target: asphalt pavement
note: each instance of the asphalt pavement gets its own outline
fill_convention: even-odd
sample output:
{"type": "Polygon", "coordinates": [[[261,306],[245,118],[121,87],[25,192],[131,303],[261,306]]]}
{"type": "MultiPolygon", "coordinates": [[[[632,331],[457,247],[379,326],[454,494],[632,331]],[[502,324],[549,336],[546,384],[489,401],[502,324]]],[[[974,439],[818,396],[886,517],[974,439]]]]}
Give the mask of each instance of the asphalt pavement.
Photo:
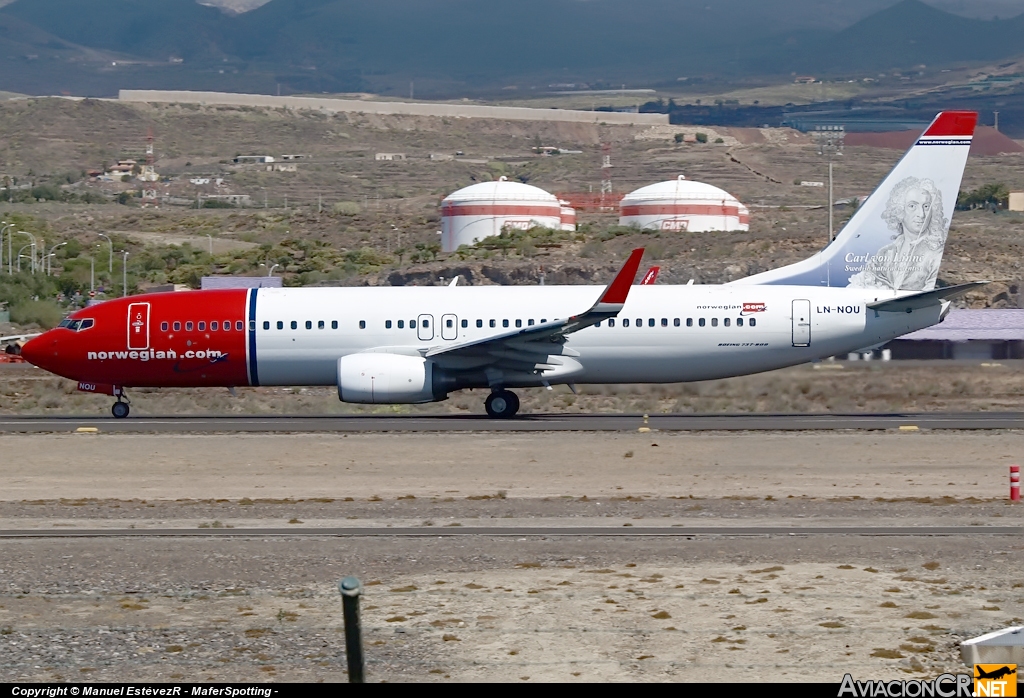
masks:
{"type": "Polygon", "coordinates": [[[96,430],[102,433],[192,433],[411,432],[634,431],[645,427],[660,431],[755,431],[948,429],[957,430],[1024,429],[1024,412],[975,412],[953,413],[929,413],[853,414],[672,414],[653,415],[646,419],[642,414],[552,414],[524,415],[508,420],[493,419],[480,415],[285,415],[257,416],[219,415],[131,416],[126,419],[115,419],[109,416],[0,416],[0,433],[65,433],[80,430],[96,430]]]}

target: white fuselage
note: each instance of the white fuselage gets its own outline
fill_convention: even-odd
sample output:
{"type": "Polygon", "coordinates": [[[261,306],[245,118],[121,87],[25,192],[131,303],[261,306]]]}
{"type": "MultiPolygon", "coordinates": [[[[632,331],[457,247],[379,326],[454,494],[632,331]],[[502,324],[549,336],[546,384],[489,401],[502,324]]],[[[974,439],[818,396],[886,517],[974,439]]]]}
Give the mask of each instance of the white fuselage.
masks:
{"type": "MultiPolygon", "coordinates": [[[[894,297],[881,290],[795,286],[747,286],[655,285],[632,287],[625,305],[612,324],[609,320],[567,336],[565,346],[584,369],[565,381],[553,377],[550,382],[597,383],[660,383],[694,381],[748,374],[794,365],[875,345],[939,322],[945,306],[936,305],[910,313],[876,312],[865,307],[867,302],[894,297]]],[[[588,309],[602,293],[602,286],[458,287],[387,287],[259,290],[256,308],[255,347],[260,385],[336,385],[339,356],[372,350],[421,355],[430,349],[492,336],[546,320],[571,317],[588,309]]],[[[536,380],[515,379],[505,387],[525,387],[544,383],[539,375],[536,380]]]]}

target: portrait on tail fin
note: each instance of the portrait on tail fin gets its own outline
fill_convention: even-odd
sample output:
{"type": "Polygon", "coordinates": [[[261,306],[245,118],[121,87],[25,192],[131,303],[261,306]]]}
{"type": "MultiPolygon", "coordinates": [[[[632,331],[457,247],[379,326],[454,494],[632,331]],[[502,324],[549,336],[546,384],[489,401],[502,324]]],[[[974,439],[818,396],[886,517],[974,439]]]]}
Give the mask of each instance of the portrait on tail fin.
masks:
{"type": "Polygon", "coordinates": [[[893,186],[881,217],[893,234],[892,241],[866,260],[862,269],[848,279],[850,287],[919,291],[934,289],[950,220],[944,216],[942,193],[932,180],[908,176],[893,186]]]}

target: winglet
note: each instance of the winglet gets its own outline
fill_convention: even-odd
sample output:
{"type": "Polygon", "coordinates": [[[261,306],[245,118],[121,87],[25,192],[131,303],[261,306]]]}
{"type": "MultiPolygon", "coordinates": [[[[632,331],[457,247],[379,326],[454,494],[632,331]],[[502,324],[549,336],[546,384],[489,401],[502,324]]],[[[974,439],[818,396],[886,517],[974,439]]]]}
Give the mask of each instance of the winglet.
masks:
{"type": "Polygon", "coordinates": [[[633,250],[630,256],[612,282],[605,290],[597,305],[623,305],[634,282],[640,266],[644,248],[638,248],[633,250]]]}

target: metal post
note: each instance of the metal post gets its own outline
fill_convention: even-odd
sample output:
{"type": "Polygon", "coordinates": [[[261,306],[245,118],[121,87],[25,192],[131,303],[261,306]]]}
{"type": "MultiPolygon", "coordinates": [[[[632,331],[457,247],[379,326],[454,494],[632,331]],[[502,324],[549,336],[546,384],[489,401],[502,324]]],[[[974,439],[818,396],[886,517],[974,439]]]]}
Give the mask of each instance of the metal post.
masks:
{"type": "Polygon", "coordinates": [[[830,242],[834,240],[834,222],[833,189],[833,163],[830,157],[829,162],[829,236],[830,242]]]}
{"type": "Polygon", "coordinates": [[[109,255],[108,264],[108,272],[112,277],[112,260],[113,256],[112,241],[106,234],[98,233],[98,237],[99,236],[106,239],[108,243],[108,251],[109,255]]]}
{"type": "Polygon", "coordinates": [[[212,235],[208,234],[207,235],[209,243],[209,254],[211,255],[213,254],[212,235]]]}
{"type": "Polygon", "coordinates": [[[90,278],[90,298],[94,297],[95,289],[95,263],[94,257],[90,257],[90,267],[91,271],[90,278]]]}
{"type": "Polygon", "coordinates": [[[129,254],[126,250],[123,253],[123,297],[127,297],[127,258],[129,254]]]}
{"type": "Polygon", "coordinates": [[[342,597],[346,646],[346,655],[349,678],[349,683],[364,683],[364,663],[359,613],[359,598],[361,590],[361,585],[357,577],[349,576],[339,582],[338,587],[342,597]]]}

